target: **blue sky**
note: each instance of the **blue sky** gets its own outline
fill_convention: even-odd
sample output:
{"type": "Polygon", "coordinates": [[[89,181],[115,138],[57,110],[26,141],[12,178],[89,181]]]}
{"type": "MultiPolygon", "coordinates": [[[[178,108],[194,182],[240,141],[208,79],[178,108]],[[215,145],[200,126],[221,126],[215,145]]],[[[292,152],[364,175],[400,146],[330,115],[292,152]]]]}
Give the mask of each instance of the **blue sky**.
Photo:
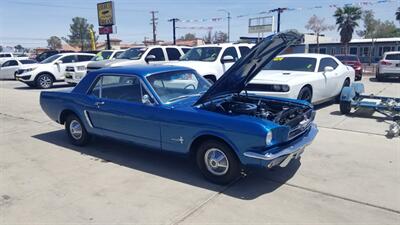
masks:
{"type": "MultiPolygon", "coordinates": [[[[304,32],[306,31],[304,27],[309,18],[314,14],[320,17],[326,18],[326,22],[333,25],[335,22],[333,16],[334,9],[327,6],[334,4],[341,6],[348,3],[356,3],[361,1],[347,0],[247,0],[137,0],[115,0],[116,13],[117,33],[110,36],[129,43],[142,41],[145,36],[152,38],[152,30],[150,24],[151,10],[160,11],[157,15],[159,19],[158,28],[158,39],[165,40],[172,40],[172,24],[166,20],[174,17],[182,19],[194,19],[224,17],[225,13],[217,10],[222,9],[230,11],[232,16],[231,25],[231,40],[236,40],[241,36],[250,36],[247,32],[248,17],[236,18],[236,16],[249,13],[253,14],[279,7],[300,8],[307,8],[321,5],[322,9],[287,11],[282,15],[281,24],[281,30],[294,29],[304,32]]],[[[71,19],[75,16],[84,17],[98,29],[97,20],[96,3],[103,1],[94,0],[0,0],[0,45],[9,46],[20,44],[25,47],[47,46],[46,39],[53,35],[62,37],[68,35],[71,19]]],[[[392,2],[363,7],[365,9],[373,9],[377,18],[383,20],[394,20],[395,9],[400,6],[399,1],[392,2]]],[[[214,31],[227,29],[226,21],[218,22],[184,23],[178,23],[178,26],[212,26],[214,31]]],[[[203,37],[207,31],[177,29],[177,37],[189,32],[196,33],[198,37],[203,37]]],[[[338,37],[336,30],[327,32],[328,36],[338,37]]],[[[104,40],[104,36],[100,36],[100,40],[104,40]]]]}

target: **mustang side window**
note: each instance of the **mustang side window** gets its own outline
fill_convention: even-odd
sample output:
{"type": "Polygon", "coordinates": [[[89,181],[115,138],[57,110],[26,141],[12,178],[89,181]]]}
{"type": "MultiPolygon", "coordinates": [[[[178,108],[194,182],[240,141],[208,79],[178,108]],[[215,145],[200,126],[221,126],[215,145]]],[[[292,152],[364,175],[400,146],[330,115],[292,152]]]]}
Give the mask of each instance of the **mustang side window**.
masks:
{"type": "Polygon", "coordinates": [[[105,99],[118,100],[141,103],[150,104],[154,103],[149,94],[140,81],[140,79],[135,76],[113,76],[102,76],[98,81],[94,87],[92,91],[92,95],[105,99]]]}

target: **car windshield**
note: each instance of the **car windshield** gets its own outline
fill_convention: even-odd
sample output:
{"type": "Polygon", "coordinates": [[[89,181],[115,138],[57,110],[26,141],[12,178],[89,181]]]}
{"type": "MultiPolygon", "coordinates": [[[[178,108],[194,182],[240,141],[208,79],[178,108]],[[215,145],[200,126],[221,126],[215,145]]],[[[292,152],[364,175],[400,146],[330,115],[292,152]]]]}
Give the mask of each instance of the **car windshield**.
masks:
{"type": "Polygon", "coordinates": [[[33,60],[21,60],[19,61],[23,64],[34,64],[38,62],[34,60],[33,60]]]}
{"type": "Polygon", "coordinates": [[[137,60],[141,58],[141,57],[147,49],[148,48],[130,48],[118,56],[117,59],[122,59],[137,60]]]}
{"type": "Polygon", "coordinates": [[[151,75],[146,78],[159,97],[162,102],[166,104],[170,103],[193,96],[199,96],[208,90],[211,85],[203,78],[196,74],[191,71],[181,71],[177,72],[172,72],[168,73],[151,75]]]}
{"type": "Polygon", "coordinates": [[[56,54],[56,55],[51,56],[40,62],[42,64],[50,63],[54,61],[60,57],[61,56],[60,54],[56,54]]]}
{"type": "Polygon", "coordinates": [[[198,47],[190,50],[179,60],[184,61],[215,61],[217,58],[221,50],[221,47],[198,47]]]}
{"type": "Polygon", "coordinates": [[[293,71],[297,71],[314,72],[316,64],[316,58],[304,57],[283,57],[277,56],[279,57],[276,57],[269,63],[264,67],[264,70],[278,70],[293,71]]]}
{"type": "Polygon", "coordinates": [[[359,61],[357,56],[349,55],[339,55],[335,56],[335,57],[342,62],[345,61],[359,61]]]}
{"type": "Polygon", "coordinates": [[[98,53],[97,52],[96,56],[95,56],[90,60],[93,61],[98,61],[105,60],[109,59],[113,52],[111,51],[102,51],[98,53]]]}

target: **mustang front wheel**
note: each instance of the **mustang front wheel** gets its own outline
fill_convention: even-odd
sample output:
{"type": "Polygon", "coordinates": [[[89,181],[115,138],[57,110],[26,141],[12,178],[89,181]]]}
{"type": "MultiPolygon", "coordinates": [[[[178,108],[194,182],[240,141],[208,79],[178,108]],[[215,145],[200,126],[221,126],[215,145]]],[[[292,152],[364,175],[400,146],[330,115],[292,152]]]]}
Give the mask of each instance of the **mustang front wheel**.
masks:
{"type": "Polygon", "coordinates": [[[65,123],[65,128],[68,136],[72,144],[79,146],[83,146],[84,145],[89,141],[89,136],[86,130],[81,121],[78,117],[74,115],[69,115],[65,123]]]}
{"type": "Polygon", "coordinates": [[[226,184],[231,182],[237,178],[240,174],[240,164],[230,147],[223,143],[215,140],[212,140],[202,143],[198,149],[196,157],[198,167],[204,176],[209,180],[215,183],[220,184],[226,184]]]}

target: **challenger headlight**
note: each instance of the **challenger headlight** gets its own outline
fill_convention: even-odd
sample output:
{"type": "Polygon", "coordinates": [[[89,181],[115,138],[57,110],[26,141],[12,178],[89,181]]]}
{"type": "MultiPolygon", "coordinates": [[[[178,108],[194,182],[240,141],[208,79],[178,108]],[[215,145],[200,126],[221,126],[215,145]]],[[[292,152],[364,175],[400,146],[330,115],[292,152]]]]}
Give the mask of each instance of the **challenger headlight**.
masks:
{"type": "Polygon", "coordinates": [[[267,133],[266,138],[266,145],[268,146],[272,144],[272,142],[273,136],[271,131],[267,133]]]}
{"type": "Polygon", "coordinates": [[[24,69],[23,72],[29,72],[35,70],[37,68],[27,68],[29,69],[24,69]]]}
{"type": "Polygon", "coordinates": [[[272,86],[272,90],[278,92],[288,92],[290,89],[288,85],[284,85],[277,84],[273,85],[272,86]]]}

